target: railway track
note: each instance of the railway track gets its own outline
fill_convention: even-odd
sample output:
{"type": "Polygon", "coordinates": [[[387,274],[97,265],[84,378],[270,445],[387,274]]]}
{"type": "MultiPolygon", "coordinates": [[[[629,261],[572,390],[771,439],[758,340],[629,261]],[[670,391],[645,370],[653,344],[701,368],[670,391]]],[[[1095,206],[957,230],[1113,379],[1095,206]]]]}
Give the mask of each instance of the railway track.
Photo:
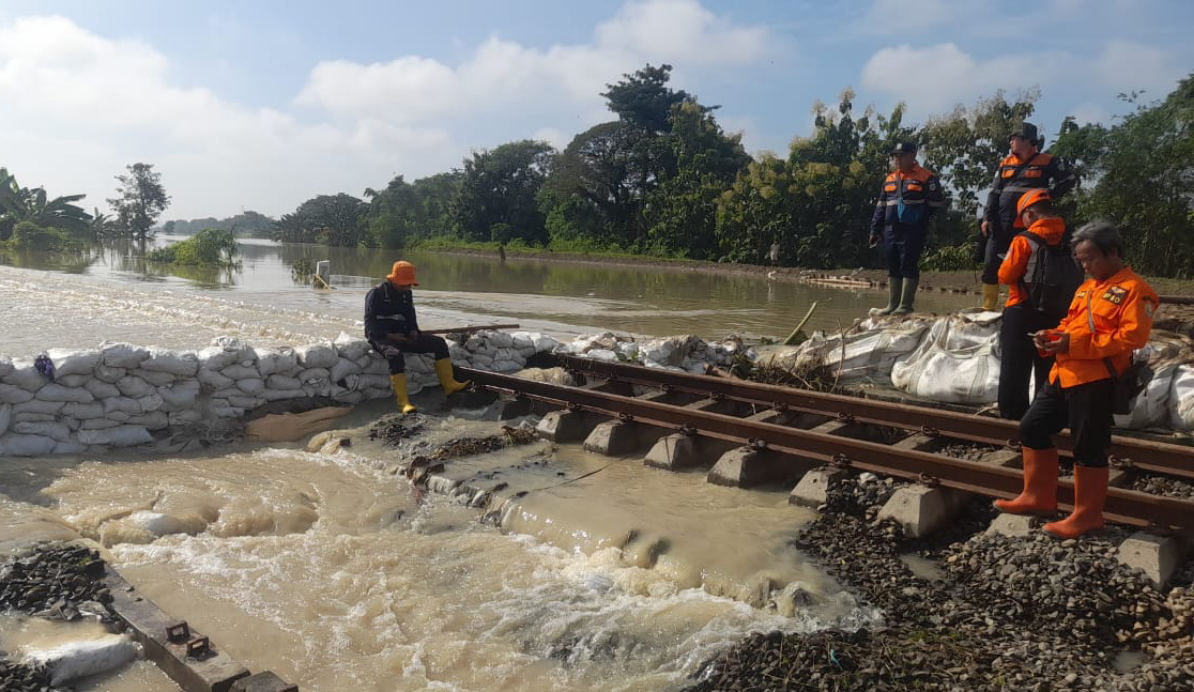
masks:
{"type": "MultiPolygon", "coordinates": [[[[704,463],[727,453],[735,464],[756,463],[767,467],[727,481],[732,484],[795,477],[818,466],[874,472],[926,485],[993,497],[1013,497],[1022,487],[1015,422],[935,409],[617,363],[560,355],[556,362],[585,381],[583,386],[559,385],[471,369],[460,371],[480,386],[517,399],[540,402],[566,416],[588,416],[580,428],[590,439],[604,420],[603,440],[632,439],[634,447],[652,447],[647,463],[661,446],[671,451],[698,443],[706,450],[704,463]],[[963,459],[942,452],[957,441],[991,447],[979,461],[963,459]]],[[[1164,531],[1194,532],[1194,500],[1110,487],[1105,513],[1109,521],[1164,531]]],[[[1139,472],[1194,479],[1194,447],[1116,436],[1111,450],[1122,479],[1139,472]]],[[[1066,509],[1073,504],[1073,481],[1061,479],[1058,499],[1066,509]]],[[[596,449],[612,454],[628,453],[632,447],[593,443],[596,449]]],[[[718,469],[724,462],[719,458],[709,480],[727,482],[718,469]]],[[[1069,438],[1059,435],[1058,448],[1068,452],[1069,438]]]]}

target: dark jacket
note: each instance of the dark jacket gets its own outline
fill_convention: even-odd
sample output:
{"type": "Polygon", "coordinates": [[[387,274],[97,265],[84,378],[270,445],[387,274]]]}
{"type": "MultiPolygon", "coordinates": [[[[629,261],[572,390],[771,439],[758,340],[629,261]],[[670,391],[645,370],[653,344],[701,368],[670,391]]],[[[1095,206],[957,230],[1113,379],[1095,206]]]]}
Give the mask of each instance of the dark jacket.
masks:
{"type": "Polygon", "coordinates": [[[1018,201],[1025,192],[1037,188],[1047,188],[1054,200],[1059,199],[1071,190],[1077,183],[1077,178],[1067,164],[1061,159],[1039,151],[1028,163],[1021,168],[1022,163],[1016,156],[1009,156],[1004,159],[997,170],[984,210],[984,219],[993,224],[999,236],[1010,238],[1014,229],[1021,228],[1016,211],[1018,201]]]}
{"type": "Polygon", "coordinates": [[[413,293],[409,290],[399,290],[390,282],[386,280],[376,286],[367,293],[365,301],[365,338],[370,341],[385,342],[388,334],[398,333],[413,335],[419,331],[413,301],[413,293]]]}
{"type": "Polygon", "coordinates": [[[883,230],[897,227],[924,229],[932,215],[945,204],[942,188],[936,177],[917,163],[911,173],[905,175],[898,170],[889,174],[885,180],[873,215],[870,232],[872,236],[880,236],[883,230]]]}

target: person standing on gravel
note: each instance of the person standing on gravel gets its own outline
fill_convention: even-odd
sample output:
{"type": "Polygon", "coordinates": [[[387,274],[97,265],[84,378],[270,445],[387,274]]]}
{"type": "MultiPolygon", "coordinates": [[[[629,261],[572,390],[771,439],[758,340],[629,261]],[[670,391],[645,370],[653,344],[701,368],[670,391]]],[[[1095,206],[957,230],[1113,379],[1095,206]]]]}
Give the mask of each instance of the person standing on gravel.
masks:
{"type": "Polygon", "coordinates": [[[916,159],[917,147],[915,143],[905,142],[896,145],[891,153],[894,171],[886,177],[873,215],[870,230],[870,247],[876,247],[882,237],[889,271],[889,301],[886,307],[872,310],[872,314],[883,315],[893,314],[900,315],[912,312],[919,279],[919,259],[925,243],[930,217],[945,204],[941,184],[932,173],[919,165],[916,159]]]}
{"type": "Polygon", "coordinates": [[[1159,299],[1155,291],[1123,262],[1123,239],[1117,229],[1105,221],[1085,225],[1074,234],[1074,255],[1090,278],[1079,287],[1064,318],[1056,329],[1036,332],[1033,341],[1043,354],[1056,357],[1048,380],[1021,421],[1019,429],[1023,453],[1024,489],[1014,500],[995,500],[998,509],[1014,513],[1051,513],[1056,510],[1059,461],[1051,436],[1068,426],[1073,441],[1075,502],[1073,512],[1065,519],[1045,524],[1044,530],[1060,538],[1073,538],[1102,527],[1108,480],[1107,453],[1115,409],[1126,405],[1128,391],[1120,377],[1131,366],[1132,352],[1147,344],[1159,299]]]}
{"type": "Polygon", "coordinates": [[[391,381],[399,409],[404,414],[416,411],[416,407],[409,400],[405,370],[404,353],[434,354],[436,373],[446,396],[467,388],[469,383],[455,381],[446,341],[441,337],[424,333],[419,330],[413,302],[412,286],[417,286],[414,265],[406,261],[396,261],[386,279],[368,292],[365,301],[365,336],[374,349],[388,360],[391,381]]]}
{"type": "Polygon", "coordinates": [[[1034,345],[1031,333],[1055,327],[1064,316],[1077,288],[1083,281],[1083,271],[1073,256],[1064,219],[1057,213],[1047,189],[1035,189],[1021,196],[1016,209],[1027,229],[1013,238],[1008,252],[998,271],[999,282],[1009,286],[1009,297],[1003,312],[1000,330],[1000,364],[998,390],[998,405],[1000,416],[1010,420],[1020,420],[1028,409],[1030,379],[1034,379],[1036,392],[1044,386],[1054,359],[1041,354],[1034,345]]]}
{"type": "Polygon", "coordinates": [[[1013,238],[1024,226],[1016,211],[1018,201],[1023,194],[1034,189],[1048,189],[1054,199],[1060,199],[1076,185],[1077,178],[1066,163],[1061,159],[1039,151],[1044,142],[1034,124],[1025,122],[1017,131],[1010,134],[1008,140],[1010,154],[999,165],[987,199],[980,228],[982,235],[986,240],[984,256],[982,307],[993,312],[998,306],[999,289],[998,270],[1013,238]]]}

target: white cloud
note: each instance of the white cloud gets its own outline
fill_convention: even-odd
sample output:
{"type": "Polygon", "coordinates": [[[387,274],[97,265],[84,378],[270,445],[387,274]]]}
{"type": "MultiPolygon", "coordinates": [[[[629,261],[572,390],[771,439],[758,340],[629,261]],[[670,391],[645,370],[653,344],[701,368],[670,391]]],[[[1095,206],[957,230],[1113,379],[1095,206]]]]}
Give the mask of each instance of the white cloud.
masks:
{"type": "Polygon", "coordinates": [[[450,65],[427,56],[406,55],[370,65],[332,59],[315,65],[294,101],[295,108],[249,108],[223,99],[211,88],[183,88],[171,82],[170,60],[160,50],[143,42],[112,39],[92,33],[63,17],[27,17],[0,24],[0,163],[13,171],[24,185],[46,185],[51,194],[87,193],[86,206],[101,206],[114,189],[113,177],[134,161],[154,162],[174,200],[168,218],[232,214],[245,207],[280,215],[314,194],[342,192],[359,195],[366,186],[378,187],[399,172],[412,179],[454,167],[469,151],[532,135],[562,146],[572,134],[609,117],[599,93],[607,83],[647,62],[684,61],[685,69],[750,63],[768,51],[767,29],[735,27],[702,7],[697,0],[631,1],[595,28],[591,42],[537,49],[494,36],[484,41],[460,64],[450,65]]]}
{"type": "Polygon", "coordinates": [[[1158,48],[1120,39],[1108,41],[1094,65],[1095,75],[1098,84],[1111,91],[1145,90],[1152,98],[1162,98],[1176,87],[1178,80],[1185,74],[1176,65],[1170,54],[1158,48]]]}
{"type": "Polygon", "coordinates": [[[1012,92],[1040,85],[1053,79],[1069,58],[1061,54],[1035,54],[1019,53],[980,61],[973,58],[952,42],[917,49],[907,45],[881,49],[862,66],[861,85],[868,90],[889,94],[908,103],[913,116],[950,109],[958,103],[965,103],[1002,89],[1012,92]]]}
{"type": "Polygon", "coordinates": [[[317,64],[296,102],[319,107],[344,118],[366,114],[408,122],[459,117],[462,112],[475,114],[501,110],[515,103],[527,111],[558,108],[562,103],[600,114],[604,85],[648,62],[678,62],[687,68],[746,64],[761,58],[767,49],[768,34],[764,28],[736,28],[702,7],[696,0],[658,0],[627,3],[614,17],[596,26],[592,44],[555,45],[541,51],[493,36],[481,44],[471,57],[455,68],[433,59],[407,56],[385,63],[361,64],[338,61],[317,64]]]}
{"type": "MultiPolygon", "coordinates": [[[[1084,100],[1093,95],[1109,97],[1120,91],[1146,90],[1147,99],[1165,97],[1184,74],[1170,53],[1158,48],[1115,38],[1101,45],[1093,55],[1085,56],[1060,51],[1016,52],[983,60],[976,59],[952,42],[917,49],[907,45],[880,49],[862,67],[861,82],[865,89],[907,101],[913,117],[946,111],[959,103],[968,104],[1001,88],[1011,94],[1038,86],[1047,96],[1056,92],[1082,92],[1084,100]]],[[[1087,99],[1064,107],[1086,118],[1105,122],[1110,116],[1105,108],[1096,108],[1087,99]]]]}

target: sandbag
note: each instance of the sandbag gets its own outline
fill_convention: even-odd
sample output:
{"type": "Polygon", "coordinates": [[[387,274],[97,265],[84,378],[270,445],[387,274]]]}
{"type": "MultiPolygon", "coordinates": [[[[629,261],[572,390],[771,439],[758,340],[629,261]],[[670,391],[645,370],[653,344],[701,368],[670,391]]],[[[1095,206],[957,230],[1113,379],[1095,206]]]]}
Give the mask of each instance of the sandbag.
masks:
{"type": "Polygon", "coordinates": [[[150,356],[138,365],[141,370],[166,373],[179,377],[192,377],[197,373],[199,366],[199,357],[193,352],[175,352],[159,349],[150,349],[150,356]]]}
{"type": "Polygon", "coordinates": [[[935,401],[970,404],[982,404],[997,401],[1000,365],[998,354],[999,339],[998,320],[989,318],[990,313],[960,313],[936,321],[918,347],[906,356],[897,360],[892,366],[891,381],[895,387],[916,397],[935,401]]]}
{"type": "Polygon", "coordinates": [[[57,443],[54,439],[38,435],[32,435],[10,432],[0,436],[0,456],[12,456],[27,457],[48,455],[52,452],[57,443]]]}
{"type": "Polygon", "coordinates": [[[133,660],[138,656],[138,648],[128,636],[112,634],[93,639],[63,643],[51,648],[25,651],[26,655],[30,661],[46,666],[50,673],[51,683],[56,686],[75,680],[112,670],[133,660]]]}
{"type": "Polygon", "coordinates": [[[0,435],[2,435],[8,431],[10,425],[12,414],[12,405],[5,403],[0,405],[0,435]]]}
{"type": "Polygon", "coordinates": [[[333,345],[327,342],[301,346],[295,349],[299,359],[299,363],[303,368],[308,370],[318,368],[329,369],[337,363],[338,356],[333,345]]]}
{"type": "Polygon", "coordinates": [[[1178,366],[1175,370],[1168,401],[1169,417],[1170,424],[1174,430],[1189,431],[1194,430],[1194,365],[1186,364],[1178,366]]]}
{"type": "Polygon", "coordinates": [[[102,364],[109,367],[124,368],[135,368],[143,361],[151,356],[148,350],[128,343],[104,344],[101,348],[101,358],[102,364]]]}
{"type": "Polygon", "coordinates": [[[354,337],[342,331],[333,342],[336,351],[341,358],[345,358],[351,360],[355,360],[367,354],[372,348],[369,342],[359,337],[354,337]]]}
{"type": "Polygon", "coordinates": [[[791,357],[782,358],[781,365],[790,370],[802,370],[820,367],[827,368],[832,377],[843,383],[865,381],[888,382],[895,362],[915,350],[932,323],[929,319],[909,318],[897,321],[867,320],[842,333],[828,334],[818,331],[798,347],[791,357]]]}
{"type": "Polygon", "coordinates": [[[67,349],[49,349],[46,353],[55,365],[56,378],[71,375],[91,375],[95,367],[100,363],[101,351],[94,349],[81,350],[67,349]]]}
{"type": "Polygon", "coordinates": [[[258,358],[257,367],[263,378],[273,374],[289,374],[298,368],[298,356],[292,348],[286,347],[275,349],[267,349],[258,351],[258,358]]]}
{"type": "Polygon", "coordinates": [[[82,387],[66,387],[56,383],[50,383],[45,385],[37,391],[35,398],[43,401],[60,402],[73,402],[86,403],[94,401],[95,397],[86,389],[82,387]]]}

